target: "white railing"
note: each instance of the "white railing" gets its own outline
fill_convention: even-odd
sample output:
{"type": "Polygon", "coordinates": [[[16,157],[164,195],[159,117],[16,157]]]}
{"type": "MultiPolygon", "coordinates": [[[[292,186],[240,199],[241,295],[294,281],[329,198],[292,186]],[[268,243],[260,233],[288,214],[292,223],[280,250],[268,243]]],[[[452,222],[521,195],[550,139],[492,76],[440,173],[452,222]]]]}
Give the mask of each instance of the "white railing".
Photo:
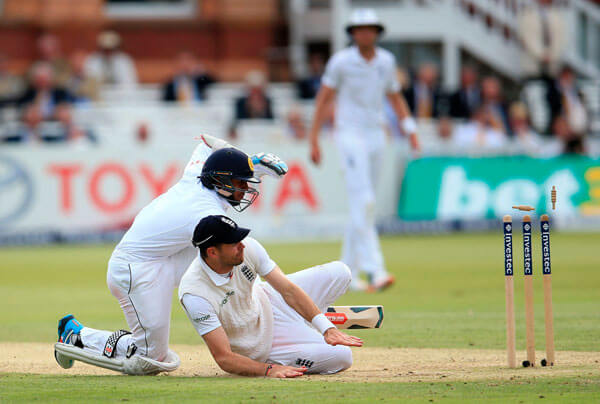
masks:
{"type": "Polygon", "coordinates": [[[507,26],[515,30],[518,28],[517,16],[520,11],[529,2],[525,0],[469,0],[467,1],[459,1],[460,4],[471,4],[480,13],[492,17],[495,23],[500,25],[507,26]]]}
{"type": "Polygon", "coordinates": [[[582,72],[591,77],[600,78],[600,6],[594,4],[586,0],[570,0],[571,24],[574,30],[574,46],[570,47],[569,61],[582,72]]]}
{"type": "MultiPolygon", "coordinates": [[[[565,59],[579,72],[589,77],[600,77],[600,7],[586,0],[561,0],[554,3],[564,8],[567,19],[567,25],[568,44],[565,59]]],[[[454,4],[465,12],[480,20],[480,22],[488,25],[491,34],[503,35],[506,39],[513,40],[514,46],[520,46],[518,21],[519,14],[526,7],[532,5],[532,0],[455,0],[454,4]]]]}

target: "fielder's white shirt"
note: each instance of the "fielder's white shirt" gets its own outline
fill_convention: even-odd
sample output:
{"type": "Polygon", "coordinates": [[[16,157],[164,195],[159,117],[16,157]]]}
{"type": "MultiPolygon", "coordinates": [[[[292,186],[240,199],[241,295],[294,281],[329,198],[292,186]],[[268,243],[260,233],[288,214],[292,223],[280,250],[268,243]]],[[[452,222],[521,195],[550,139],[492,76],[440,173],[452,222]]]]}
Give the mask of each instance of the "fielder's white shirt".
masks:
{"type": "Polygon", "coordinates": [[[113,252],[113,257],[129,262],[144,262],[160,260],[181,252],[185,249],[191,250],[195,249],[191,243],[194,230],[201,219],[210,215],[225,215],[230,204],[213,190],[206,189],[199,181],[198,177],[205,161],[213,151],[201,142],[194,151],[181,179],[166,192],[155,199],[140,211],[133,223],[113,252]]]}
{"type": "Polygon", "coordinates": [[[353,46],[335,53],[328,62],[321,83],[337,91],[335,121],[336,129],[355,128],[375,128],[379,129],[385,124],[384,108],[386,94],[400,92],[400,85],[397,80],[395,59],[392,53],[377,46],[374,58],[368,61],[362,57],[357,47],[353,46]]]}
{"type": "MultiPolygon", "coordinates": [[[[222,325],[213,306],[203,297],[187,293],[182,296],[182,303],[187,314],[193,326],[201,336],[221,326],[222,325]]],[[[245,259],[252,261],[259,276],[263,277],[267,275],[275,268],[276,264],[270,257],[262,245],[254,239],[250,237],[246,237],[243,241],[245,247],[244,252],[245,259]]],[[[198,254],[198,259],[202,269],[216,286],[221,286],[230,282],[231,276],[235,269],[228,274],[219,274],[213,271],[198,254]]]]}

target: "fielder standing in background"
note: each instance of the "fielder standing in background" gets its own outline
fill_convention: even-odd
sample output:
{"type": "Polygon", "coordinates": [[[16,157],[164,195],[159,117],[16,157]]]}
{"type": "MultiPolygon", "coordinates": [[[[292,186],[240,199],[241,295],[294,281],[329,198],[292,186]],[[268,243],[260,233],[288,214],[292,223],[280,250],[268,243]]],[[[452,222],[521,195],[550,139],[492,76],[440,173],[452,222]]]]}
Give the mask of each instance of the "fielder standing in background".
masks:
{"type": "Polygon", "coordinates": [[[348,192],[350,217],[343,244],[342,259],[353,271],[352,290],[379,291],[393,284],[394,279],[386,270],[375,226],[375,182],[385,142],[384,118],[384,103],[387,98],[409,139],[413,151],[420,151],[415,122],[400,91],[400,85],[396,78],[396,65],[394,56],[386,50],[376,46],[377,40],[385,29],[372,9],[358,9],[353,12],[347,31],[352,37],[353,45],[334,54],[327,65],[316,100],[315,111],[310,136],[312,162],[319,164],[321,157],[318,136],[324,121],[328,105],[336,95],[335,140],[342,157],[348,192]],[[359,271],[366,272],[370,282],[368,286],[357,276],[359,271]]]}

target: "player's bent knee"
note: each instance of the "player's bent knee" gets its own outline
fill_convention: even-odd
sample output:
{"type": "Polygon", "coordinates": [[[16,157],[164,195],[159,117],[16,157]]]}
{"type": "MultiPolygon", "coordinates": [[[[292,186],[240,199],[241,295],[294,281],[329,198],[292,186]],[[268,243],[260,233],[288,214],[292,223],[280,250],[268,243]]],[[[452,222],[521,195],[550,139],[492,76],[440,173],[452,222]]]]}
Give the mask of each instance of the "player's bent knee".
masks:
{"type": "Polygon", "coordinates": [[[352,274],[350,268],[344,263],[340,261],[335,261],[330,263],[332,271],[334,274],[336,280],[343,283],[348,284],[352,281],[352,274]]]}
{"type": "Polygon", "coordinates": [[[339,372],[347,369],[351,367],[353,363],[353,358],[351,349],[348,347],[344,346],[340,353],[339,362],[340,368],[339,372]]]}
{"type": "Polygon", "coordinates": [[[319,373],[324,374],[334,374],[345,370],[351,367],[353,363],[352,351],[349,347],[345,346],[336,346],[334,358],[329,362],[328,366],[319,373]]]}

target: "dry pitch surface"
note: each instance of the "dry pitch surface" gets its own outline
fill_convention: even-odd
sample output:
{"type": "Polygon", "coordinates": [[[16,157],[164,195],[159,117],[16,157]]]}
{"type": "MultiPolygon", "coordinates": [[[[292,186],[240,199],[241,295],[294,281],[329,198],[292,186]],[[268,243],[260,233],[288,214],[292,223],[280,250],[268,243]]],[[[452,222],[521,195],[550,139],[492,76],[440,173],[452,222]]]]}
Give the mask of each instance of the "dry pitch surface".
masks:
{"type": "MultiPolygon", "coordinates": [[[[546,367],[507,369],[505,363],[505,352],[501,350],[392,348],[364,348],[353,349],[354,355],[354,364],[352,368],[340,374],[331,376],[310,376],[311,379],[348,382],[363,381],[378,382],[461,381],[489,380],[510,380],[540,377],[581,376],[595,378],[600,377],[600,352],[587,352],[565,351],[557,352],[557,367],[546,367]]],[[[78,362],[70,369],[66,370],[59,367],[53,359],[53,345],[40,343],[0,343],[0,373],[16,373],[78,375],[115,375],[112,371],[97,368],[78,362]]],[[[173,345],[172,347],[180,356],[182,363],[180,368],[171,374],[175,376],[203,377],[229,376],[220,370],[214,362],[205,346],[173,345]]],[[[544,357],[544,352],[537,352],[538,361],[544,357]]],[[[526,353],[520,352],[519,357],[524,358],[526,353]]]]}

